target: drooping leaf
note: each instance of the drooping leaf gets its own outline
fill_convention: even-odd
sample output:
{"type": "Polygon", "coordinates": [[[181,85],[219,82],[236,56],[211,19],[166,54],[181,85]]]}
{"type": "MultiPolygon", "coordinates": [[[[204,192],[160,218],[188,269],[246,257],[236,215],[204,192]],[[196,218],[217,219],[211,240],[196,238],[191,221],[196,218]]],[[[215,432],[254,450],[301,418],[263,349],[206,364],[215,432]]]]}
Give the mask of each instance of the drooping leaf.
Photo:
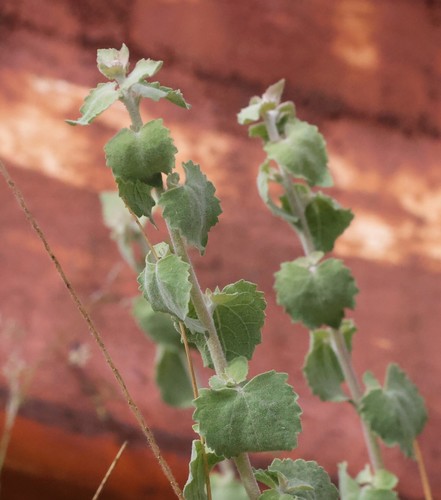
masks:
{"type": "MultiPolygon", "coordinates": [[[[233,284],[227,286],[221,291],[217,290],[210,296],[214,309],[213,318],[220,341],[228,362],[241,355],[250,360],[256,347],[261,341],[261,329],[264,323],[266,303],[262,292],[257,291],[257,285],[241,280],[233,284]]],[[[197,346],[201,353],[205,366],[213,367],[211,359],[206,343],[206,336],[199,333],[189,332],[189,340],[197,346]]]]}
{"type": "Polygon", "coordinates": [[[213,226],[218,222],[218,217],[221,212],[219,201],[214,195],[215,189],[213,185],[201,171],[199,166],[190,161],[183,164],[186,175],[186,179],[185,184],[168,190],[163,193],[159,201],[159,205],[163,208],[163,215],[170,226],[174,229],[178,229],[188,242],[198,248],[201,253],[204,252],[208,239],[208,233],[213,226]]]}
{"type": "Polygon", "coordinates": [[[262,199],[272,213],[291,223],[296,223],[299,219],[288,210],[286,210],[283,206],[279,206],[275,203],[271,197],[269,190],[269,183],[271,179],[275,174],[275,172],[270,166],[269,161],[265,161],[260,167],[257,179],[257,184],[259,193],[262,199]]]}
{"type": "Polygon", "coordinates": [[[144,297],[141,296],[134,300],[132,312],[139,326],[155,343],[170,348],[179,349],[183,349],[180,336],[174,325],[172,318],[169,314],[154,311],[151,305],[146,301],[144,297]]]}
{"type": "Polygon", "coordinates": [[[175,254],[169,254],[155,261],[150,251],[147,257],[145,269],[141,273],[138,278],[140,288],[144,295],[151,305],[154,311],[163,312],[171,314],[183,321],[187,315],[189,306],[191,285],[189,278],[189,264],[185,262],[175,254]]]}
{"type": "Polygon", "coordinates": [[[155,101],[157,101],[164,98],[178,106],[186,109],[190,109],[191,105],[186,102],[182,93],[179,89],[175,90],[169,87],[163,86],[158,82],[140,82],[142,83],[135,84],[132,88],[133,91],[139,95],[145,98],[149,98],[155,101]]]}
{"type": "Polygon", "coordinates": [[[126,45],[123,43],[120,50],[112,48],[110,49],[98,49],[97,54],[97,67],[100,72],[109,79],[119,79],[125,77],[129,63],[129,51],[126,45]]]}
{"type": "MultiPolygon", "coordinates": [[[[203,454],[204,446],[199,439],[192,442],[192,448],[191,457],[189,465],[189,475],[183,491],[184,493],[185,500],[207,500],[205,473],[205,461],[209,472],[217,463],[221,462],[224,458],[213,453],[205,449],[205,460],[203,454]]],[[[217,500],[214,495],[214,500],[217,500]]]]}
{"type": "Polygon", "coordinates": [[[232,473],[223,474],[213,473],[211,476],[211,484],[213,500],[248,500],[249,498],[243,485],[232,473]]]}
{"type": "Polygon", "coordinates": [[[106,160],[107,164],[112,170],[115,176],[125,180],[140,181],[152,186],[162,185],[160,173],[170,173],[175,163],[175,155],[177,151],[170,136],[169,131],[163,124],[162,119],[147,122],[138,132],[125,128],[113,137],[105,146],[106,160]]]}
{"type": "Polygon", "coordinates": [[[205,438],[207,445],[217,453],[228,458],[236,456],[243,452],[285,450],[291,450],[297,446],[297,435],[301,429],[300,418],[301,410],[296,402],[297,396],[293,391],[292,387],[285,383],[288,375],[271,371],[255,377],[245,384],[232,388],[226,387],[219,390],[207,389],[201,389],[199,398],[195,400],[196,410],[194,414],[194,420],[198,423],[201,435],[205,438]]]}
{"type": "Polygon", "coordinates": [[[324,324],[334,328],[338,328],[344,315],[344,308],[354,308],[354,297],[358,290],[349,269],[344,266],[341,261],[334,259],[329,259],[318,264],[315,255],[282,264],[280,271],[276,273],[275,287],[277,294],[277,300],[291,316],[294,322],[301,322],[311,329],[317,328],[324,324]]]}
{"type": "Polygon", "coordinates": [[[324,401],[345,401],[349,399],[343,390],[341,386],[344,380],[344,376],[337,358],[332,348],[330,332],[326,330],[315,330],[310,333],[310,349],[303,370],[309,386],[314,394],[324,401]]]}
{"type": "Polygon", "coordinates": [[[332,185],[332,180],[327,165],[326,143],[323,137],[319,132],[316,126],[311,125],[306,122],[297,119],[289,121],[286,125],[285,130],[286,137],[277,142],[270,142],[263,146],[269,158],[275,161],[283,168],[293,176],[304,179],[312,186],[319,186],[328,187],[332,185]]]}
{"type": "Polygon", "coordinates": [[[152,187],[138,180],[133,181],[120,178],[116,179],[118,185],[119,195],[125,202],[130,209],[134,212],[137,217],[145,216],[152,220],[152,210],[155,204],[155,201],[151,195],[152,187]]]}
{"type": "Polygon", "coordinates": [[[270,480],[273,482],[277,479],[278,483],[272,491],[282,496],[276,496],[265,492],[267,496],[261,495],[261,499],[274,499],[286,498],[291,500],[295,499],[302,500],[338,500],[338,491],[331,481],[325,470],[314,461],[307,461],[300,459],[294,461],[290,459],[275,459],[268,468],[267,475],[259,474],[259,478],[270,480]]]}
{"type": "Polygon", "coordinates": [[[396,364],[389,364],[387,371],[384,388],[375,388],[367,392],[362,399],[360,411],[363,418],[368,422],[370,427],[387,445],[392,446],[398,444],[406,456],[413,457],[413,441],[423,429],[427,419],[427,413],[424,402],[417,388],[396,364]]]}
{"type": "Polygon", "coordinates": [[[121,88],[123,90],[128,90],[131,86],[140,82],[146,78],[149,78],[155,74],[162,68],[163,62],[161,61],[156,61],[149,59],[142,59],[137,62],[135,67],[122,83],[121,88]]]}
{"type": "Polygon", "coordinates": [[[168,404],[175,407],[186,408],[192,406],[192,402],[194,397],[191,381],[188,371],[184,352],[182,348],[174,348],[159,346],[157,352],[156,363],[156,382],[160,390],[162,399],[168,404]]]}
{"type": "Polygon", "coordinates": [[[305,208],[305,215],[311,234],[315,248],[320,251],[327,252],[332,251],[336,239],[342,234],[352,221],[353,217],[351,210],[342,209],[333,199],[318,192],[305,208]]]}
{"type": "Polygon", "coordinates": [[[71,125],[88,125],[99,115],[107,109],[119,99],[120,94],[118,90],[116,90],[116,82],[99,83],[96,88],[92,89],[85,99],[84,103],[80,109],[81,117],[76,120],[66,120],[67,123],[71,125]]]}

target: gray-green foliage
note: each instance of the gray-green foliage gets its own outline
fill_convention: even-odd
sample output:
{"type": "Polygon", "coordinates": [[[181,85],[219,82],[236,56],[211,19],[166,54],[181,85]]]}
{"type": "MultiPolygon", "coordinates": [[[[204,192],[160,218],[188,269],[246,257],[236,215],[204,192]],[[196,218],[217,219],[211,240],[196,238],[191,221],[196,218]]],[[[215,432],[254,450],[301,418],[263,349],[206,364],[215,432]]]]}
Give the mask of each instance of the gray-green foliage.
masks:
{"type": "Polygon", "coordinates": [[[347,472],[347,462],[339,464],[339,487],[341,500],[397,500],[398,496],[394,489],[398,481],[396,477],[388,471],[381,469],[376,473],[372,474],[368,466],[353,479],[347,472]]]}

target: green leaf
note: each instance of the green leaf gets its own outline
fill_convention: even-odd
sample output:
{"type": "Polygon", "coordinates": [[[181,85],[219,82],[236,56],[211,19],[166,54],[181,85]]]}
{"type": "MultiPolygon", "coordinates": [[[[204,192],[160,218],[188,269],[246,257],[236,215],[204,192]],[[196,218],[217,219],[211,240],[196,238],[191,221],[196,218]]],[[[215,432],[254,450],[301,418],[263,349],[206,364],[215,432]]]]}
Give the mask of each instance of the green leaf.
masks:
{"type": "Polygon", "coordinates": [[[213,473],[211,476],[211,484],[213,500],[248,500],[249,498],[244,487],[240,481],[235,478],[234,474],[226,473],[228,474],[222,474],[213,473]]]}
{"type": "Polygon", "coordinates": [[[174,104],[178,106],[186,109],[190,109],[191,105],[186,102],[181,91],[179,89],[175,90],[169,87],[161,86],[159,82],[140,82],[142,83],[135,84],[132,88],[133,91],[142,97],[151,99],[157,101],[163,98],[167,99],[174,104]]]}
{"type": "Polygon", "coordinates": [[[278,484],[278,474],[274,472],[272,472],[268,470],[258,469],[254,469],[254,475],[257,481],[262,483],[270,488],[276,488],[278,484]]]}
{"type": "Polygon", "coordinates": [[[325,324],[334,328],[338,328],[344,315],[344,308],[354,308],[354,297],[358,290],[350,271],[338,259],[328,259],[317,265],[311,259],[299,258],[292,262],[283,263],[280,271],[276,273],[275,287],[277,294],[277,300],[291,316],[294,322],[303,322],[308,328],[315,329],[325,324]]]}
{"type": "Polygon", "coordinates": [[[285,79],[282,79],[275,83],[269,86],[266,90],[262,96],[263,102],[272,102],[277,105],[280,104],[282,94],[284,90],[285,84],[285,79]]]}
{"type": "Polygon", "coordinates": [[[88,125],[99,115],[107,109],[119,99],[120,93],[116,89],[116,82],[99,83],[96,88],[92,89],[85,99],[84,103],[80,109],[81,117],[76,120],[66,120],[67,123],[71,125],[88,125]]]}
{"type": "Polygon", "coordinates": [[[363,474],[361,473],[357,476],[357,480],[354,480],[347,472],[347,463],[345,462],[339,464],[338,468],[340,496],[341,500],[397,500],[398,496],[396,492],[392,490],[397,483],[390,478],[397,478],[387,471],[382,470],[378,471],[376,475],[372,479],[374,483],[363,484],[363,482],[358,479],[363,474]],[[384,484],[384,487],[377,487],[375,483],[376,479],[375,478],[380,475],[388,478],[384,484]]]}
{"type": "Polygon", "coordinates": [[[318,131],[317,127],[296,119],[287,123],[285,129],[286,137],[280,141],[267,143],[264,148],[267,153],[269,158],[275,161],[293,176],[304,179],[312,186],[319,186],[328,187],[333,184],[327,166],[327,161],[326,144],[324,138],[318,131]]]}
{"type": "Polygon", "coordinates": [[[268,468],[269,471],[278,473],[279,477],[283,477],[283,484],[279,484],[279,489],[287,493],[291,494],[291,497],[308,500],[338,500],[338,492],[336,488],[332,483],[326,471],[314,461],[307,461],[300,459],[294,461],[290,459],[275,459],[268,468]]]}
{"type": "Polygon", "coordinates": [[[140,82],[146,78],[149,78],[155,74],[162,68],[163,62],[161,61],[156,61],[149,59],[142,59],[137,62],[135,67],[132,71],[123,82],[121,86],[121,90],[128,90],[131,86],[140,82]]]}
{"type": "Polygon", "coordinates": [[[260,119],[261,102],[251,104],[240,111],[237,116],[238,122],[240,124],[249,124],[254,122],[260,119]]]}
{"type": "Polygon", "coordinates": [[[298,396],[293,391],[292,387],[286,383],[287,375],[271,371],[255,377],[244,385],[233,388],[227,387],[219,390],[201,389],[199,397],[195,401],[196,410],[194,414],[194,420],[199,423],[200,433],[206,440],[207,445],[217,453],[228,458],[236,456],[243,452],[285,450],[291,450],[297,446],[297,435],[301,429],[300,418],[301,410],[296,401],[298,396]]]}
{"type": "Polygon", "coordinates": [[[154,311],[169,313],[183,321],[188,313],[190,297],[191,284],[189,280],[189,264],[185,262],[179,257],[173,254],[169,254],[155,262],[150,251],[146,259],[146,266],[139,276],[138,281],[141,289],[145,297],[150,303],[154,311]]]}
{"type": "Polygon", "coordinates": [[[427,414],[424,402],[417,388],[396,364],[389,364],[387,371],[384,388],[371,390],[362,398],[360,411],[362,416],[368,423],[373,432],[379,435],[388,447],[398,444],[406,456],[413,457],[413,441],[423,429],[427,419],[427,414]]]}
{"type": "Polygon", "coordinates": [[[227,367],[224,373],[233,380],[234,380],[236,384],[240,384],[241,382],[245,381],[248,373],[248,362],[246,358],[242,356],[235,358],[229,362],[227,367]]]}
{"type": "MultiPolygon", "coordinates": [[[[214,308],[213,317],[217,332],[227,360],[230,361],[237,357],[242,356],[250,360],[256,347],[261,341],[261,329],[264,324],[266,303],[262,292],[258,291],[256,284],[241,280],[233,284],[226,286],[222,291],[216,290],[210,297],[214,308]]],[[[213,367],[205,336],[197,333],[189,332],[189,340],[197,346],[201,353],[205,366],[213,367]]]]}
{"type": "Polygon", "coordinates": [[[123,43],[120,50],[114,49],[98,49],[97,54],[97,67],[100,72],[109,79],[119,79],[124,78],[128,69],[129,61],[129,51],[126,45],[123,43]]]}
{"type": "Polygon", "coordinates": [[[325,252],[332,251],[336,239],[342,234],[352,221],[353,217],[351,210],[342,209],[333,199],[318,192],[305,208],[305,216],[310,230],[314,245],[316,249],[325,252]]]}
{"type": "Polygon", "coordinates": [[[310,333],[310,350],[307,356],[305,365],[303,370],[309,386],[314,394],[324,401],[345,401],[349,399],[340,385],[344,382],[344,377],[340,365],[331,345],[331,335],[329,331],[325,330],[315,330],[310,333]]]}
{"type": "Polygon", "coordinates": [[[274,203],[269,192],[269,183],[275,175],[276,171],[270,167],[268,160],[260,166],[258,175],[257,179],[257,183],[258,191],[262,199],[274,215],[278,216],[292,224],[297,222],[298,218],[296,217],[290,212],[279,206],[274,203]]]}
{"type": "MultiPolygon", "coordinates": [[[[293,500],[293,498],[290,494],[282,493],[278,492],[280,491],[272,490],[266,490],[263,494],[259,496],[259,500],[293,500]]],[[[294,498],[298,498],[299,497],[295,497],[294,498]]]]}
{"type": "Polygon", "coordinates": [[[186,175],[186,180],[184,185],[169,189],[162,194],[158,204],[163,208],[163,215],[172,229],[177,229],[184,236],[188,243],[194,245],[203,254],[208,240],[208,233],[213,226],[218,222],[218,217],[221,212],[219,201],[214,195],[215,189],[212,183],[208,181],[206,177],[201,171],[199,166],[190,161],[183,164],[186,175]]]}
{"type": "Polygon", "coordinates": [[[162,399],[168,404],[175,407],[186,408],[192,406],[194,396],[190,377],[188,372],[185,355],[182,349],[171,348],[162,346],[158,348],[156,362],[156,382],[160,390],[162,399]]]}
{"type": "Polygon", "coordinates": [[[140,328],[157,344],[170,348],[179,349],[183,349],[180,336],[174,325],[172,318],[169,314],[154,311],[151,305],[146,301],[144,297],[141,296],[136,298],[133,304],[132,312],[140,328]]]}
{"type": "Polygon", "coordinates": [[[177,151],[169,134],[169,130],[163,126],[162,119],[147,122],[138,132],[125,128],[113,137],[105,146],[106,160],[107,164],[112,170],[115,176],[125,180],[140,181],[152,186],[161,186],[162,182],[160,177],[160,173],[170,173],[175,163],[175,155],[177,151]]]}
{"type": "Polygon", "coordinates": [[[205,459],[203,454],[204,446],[199,440],[194,440],[192,443],[192,448],[191,457],[189,465],[189,475],[183,491],[186,500],[207,500],[205,476],[205,460],[209,471],[218,463],[222,461],[224,458],[205,450],[205,459]]]}
{"type": "Polygon", "coordinates": [[[145,216],[152,220],[152,210],[155,204],[155,201],[151,195],[152,187],[149,186],[138,180],[133,181],[131,180],[125,180],[121,178],[117,178],[116,180],[118,187],[119,195],[125,202],[130,209],[134,212],[137,217],[145,216]]]}

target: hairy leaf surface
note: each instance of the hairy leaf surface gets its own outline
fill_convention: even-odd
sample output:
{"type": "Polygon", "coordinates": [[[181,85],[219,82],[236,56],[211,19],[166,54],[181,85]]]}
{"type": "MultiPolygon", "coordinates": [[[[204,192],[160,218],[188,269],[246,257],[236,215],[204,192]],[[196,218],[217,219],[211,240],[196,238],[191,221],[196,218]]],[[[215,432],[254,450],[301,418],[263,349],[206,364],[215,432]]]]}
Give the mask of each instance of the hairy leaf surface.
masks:
{"type": "Polygon", "coordinates": [[[280,270],[276,275],[275,287],[277,294],[277,300],[291,316],[294,322],[301,322],[311,329],[317,328],[324,324],[334,328],[338,328],[344,315],[344,308],[354,308],[354,297],[358,290],[350,271],[338,259],[329,259],[317,264],[313,262],[312,258],[301,258],[291,262],[283,263],[280,270]]]}
{"type": "Polygon", "coordinates": [[[125,180],[121,178],[116,179],[120,196],[131,210],[134,212],[137,217],[145,216],[152,220],[152,210],[155,204],[155,202],[151,194],[152,187],[138,180],[133,181],[131,180],[125,180]]]}
{"type": "Polygon", "coordinates": [[[156,366],[156,382],[160,390],[163,401],[170,405],[175,407],[186,408],[192,406],[192,402],[194,397],[191,380],[188,372],[185,354],[182,348],[174,348],[159,346],[157,350],[157,354],[155,362],[156,366]]]}
{"type": "Polygon", "coordinates": [[[169,131],[163,124],[162,119],[147,122],[138,132],[125,128],[115,135],[105,146],[106,160],[107,164],[112,170],[115,176],[125,180],[140,181],[153,186],[163,185],[160,177],[160,173],[170,173],[175,163],[175,155],[177,151],[170,136],[169,131]]]}
{"type": "Polygon", "coordinates": [[[390,446],[398,444],[405,455],[413,457],[413,441],[423,429],[427,419],[427,414],[424,402],[417,388],[397,364],[389,364],[387,371],[385,384],[383,388],[374,388],[365,394],[361,403],[361,415],[369,424],[371,429],[380,436],[385,443],[390,446]]]}
{"type": "Polygon", "coordinates": [[[277,142],[270,142],[265,144],[264,148],[267,153],[269,158],[275,161],[283,168],[293,176],[304,179],[312,186],[320,186],[327,187],[333,184],[327,165],[328,160],[326,150],[326,144],[324,139],[316,127],[298,119],[287,122],[285,130],[286,137],[277,142]]]}
{"type": "Polygon", "coordinates": [[[208,240],[208,233],[213,226],[218,222],[218,217],[221,213],[219,200],[214,196],[215,190],[213,185],[201,171],[199,166],[190,161],[183,164],[186,175],[185,184],[180,186],[169,189],[163,193],[159,201],[159,205],[163,208],[163,215],[169,224],[174,229],[178,229],[185,238],[189,244],[194,245],[203,254],[208,240]]]}
{"type": "Polygon", "coordinates": [[[195,400],[196,410],[194,414],[194,420],[199,423],[200,434],[206,439],[207,445],[217,453],[228,458],[236,456],[243,452],[285,450],[291,450],[297,446],[297,435],[301,429],[300,419],[301,409],[296,403],[297,397],[290,385],[286,384],[287,375],[271,371],[255,377],[250,381],[243,385],[232,388],[226,387],[218,390],[208,389],[201,389],[199,398],[195,400]]]}
{"type": "Polygon", "coordinates": [[[142,59],[136,62],[135,68],[132,71],[127,77],[121,85],[121,89],[127,90],[133,85],[140,82],[146,78],[149,78],[155,74],[162,68],[163,62],[161,61],[156,61],[149,59],[142,59]]]}
{"type": "Polygon", "coordinates": [[[116,89],[116,82],[99,83],[96,88],[92,89],[85,99],[84,103],[80,109],[81,117],[76,120],[66,120],[67,123],[71,125],[88,125],[99,115],[107,109],[119,99],[120,93],[116,89]]]}
{"type": "Polygon", "coordinates": [[[158,82],[140,82],[142,83],[135,84],[132,88],[132,90],[142,97],[151,99],[157,101],[163,98],[182,108],[189,109],[191,108],[191,105],[186,102],[182,93],[179,89],[175,90],[169,87],[163,86],[158,82]]]}

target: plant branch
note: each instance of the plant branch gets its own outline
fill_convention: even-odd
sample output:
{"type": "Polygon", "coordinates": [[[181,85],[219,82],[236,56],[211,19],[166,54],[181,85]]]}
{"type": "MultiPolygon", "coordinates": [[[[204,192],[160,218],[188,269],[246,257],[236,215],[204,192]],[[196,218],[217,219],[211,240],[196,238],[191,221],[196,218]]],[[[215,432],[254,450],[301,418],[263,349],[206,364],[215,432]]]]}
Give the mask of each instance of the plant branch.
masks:
{"type": "Polygon", "coordinates": [[[175,493],[178,498],[183,500],[183,494],[168,464],[161,454],[159,447],[151,430],[138,407],[134,401],[129,391],[121,374],[107,350],[102,337],[98,331],[92,319],[66,275],[60,263],[50,247],[42,230],[28,208],[21,192],[11,177],[4,164],[0,160],[0,171],[33,229],[41,241],[47,253],[54,264],[57,271],[60,276],[77,308],[87,325],[92,336],[96,342],[104,357],[107,364],[111,370],[131,410],[140,426],[153,453],[175,493]]]}
{"type": "Polygon", "coordinates": [[[113,471],[126,447],[128,442],[126,441],[125,441],[120,448],[117,454],[108,469],[97,490],[92,499],[93,500],[98,500],[99,497],[105,485],[113,471]]]}
{"type": "MultiPolygon", "coordinates": [[[[278,165],[282,178],[283,184],[291,211],[299,219],[300,227],[299,235],[305,255],[308,255],[315,251],[315,247],[307,220],[305,216],[305,209],[297,193],[289,176],[282,166],[278,165]]],[[[362,393],[359,382],[352,364],[351,356],[348,350],[342,334],[339,330],[332,329],[331,336],[334,348],[350,392],[352,400],[357,409],[362,397],[362,393]]],[[[369,428],[367,424],[360,416],[363,434],[371,463],[375,471],[383,468],[383,462],[378,441],[369,428]]],[[[266,113],[264,120],[269,137],[272,142],[279,142],[281,138],[276,125],[277,115],[277,111],[270,111],[266,113]]]]}
{"type": "Polygon", "coordinates": [[[426,500],[433,500],[430,484],[423,457],[418,443],[416,439],[413,442],[413,446],[415,457],[417,462],[425,499],[426,500]]]}

